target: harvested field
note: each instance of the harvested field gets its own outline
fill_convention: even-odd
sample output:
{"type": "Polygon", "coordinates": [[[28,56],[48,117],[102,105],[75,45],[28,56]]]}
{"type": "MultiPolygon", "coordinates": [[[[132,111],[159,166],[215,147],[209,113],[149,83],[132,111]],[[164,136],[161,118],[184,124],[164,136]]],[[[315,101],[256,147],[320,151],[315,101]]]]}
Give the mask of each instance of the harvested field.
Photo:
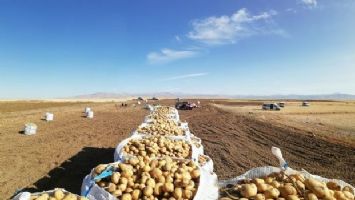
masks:
{"type": "MultiPolygon", "coordinates": [[[[114,149],[119,142],[128,137],[129,133],[140,124],[147,113],[142,107],[131,107],[123,108],[112,103],[93,103],[89,105],[95,112],[95,118],[91,120],[82,117],[82,111],[87,104],[83,104],[43,107],[39,106],[30,110],[0,111],[0,143],[1,147],[0,156],[0,199],[7,199],[19,188],[25,188],[35,191],[47,190],[56,187],[63,187],[72,192],[79,193],[82,180],[92,167],[100,163],[112,162],[114,149]],[[39,128],[37,135],[31,136],[25,136],[19,133],[24,123],[30,121],[36,123],[39,128]],[[54,121],[48,123],[39,119],[47,111],[53,112],[55,116],[54,121]]],[[[355,181],[355,146],[336,143],[314,136],[306,131],[282,124],[274,125],[261,120],[257,116],[234,112],[208,105],[208,101],[202,101],[203,107],[192,111],[180,111],[181,118],[188,121],[192,132],[202,139],[206,154],[211,156],[219,179],[231,178],[240,174],[253,167],[268,165],[278,166],[278,161],[271,154],[270,150],[271,146],[277,146],[281,148],[291,167],[298,169],[304,168],[312,173],[327,177],[342,179],[354,185],[355,181]]],[[[161,103],[173,105],[174,101],[162,101],[161,103]]],[[[0,106],[5,106],[6,102],[0,102],[0,106]]]]}

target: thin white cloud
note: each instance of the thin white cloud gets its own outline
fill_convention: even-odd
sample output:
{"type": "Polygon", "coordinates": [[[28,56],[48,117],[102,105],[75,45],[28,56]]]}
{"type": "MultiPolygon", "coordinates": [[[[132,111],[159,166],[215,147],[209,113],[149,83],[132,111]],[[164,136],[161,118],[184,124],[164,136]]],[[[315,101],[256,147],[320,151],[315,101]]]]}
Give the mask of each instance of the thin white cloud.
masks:
{"type": "Polygon", "coordinates": [[[153,64],[166,63],[177,60],[186,58],[190,58],[195,56],[199,53],[197,51],[189,50],[175,50],[164,48],[166,49],[163,49],[159,52],[151,52],[147,54],[147,56],[148,62],[153,64]]]}
{"type": "Polygon", "coordinates": [[[261,13],[257,15],[251,15],[246,8],[244,8],[237,11],[233,14],[229,16],[224,15],[219,17],[212,16],[204,19],[196,20],[192,21],[192,30],[186,36],[192,40],[193,40],[208,44],[223,44],[234,43],[239,40],[254,35],[269,33],[274,33],[272,34],[283,32],[272,23],[272,17],[278,14],[273,10],[266,12],[261,13]]]}
{"type": "Polygon", "coordinates": [[[176,34],[175,39],[176,41],[181,42],[181,38],[177,35],[176,34]]]}
{"type": "Polygon", "coordinates": [[[182,79],[193,78],[204,76],[208,75],[208,73],[204,73],[206,72],[202,73],[195,73],[182,75],[170,77],[168,78],[162,79],[162,81],[178,80],[182,79]]]}
{"type": "Polygon", "coordinates": [[[317,0],[301,0],[301,2],[305,5],[310,8],[313,8],[317,6],[317,0]]]}

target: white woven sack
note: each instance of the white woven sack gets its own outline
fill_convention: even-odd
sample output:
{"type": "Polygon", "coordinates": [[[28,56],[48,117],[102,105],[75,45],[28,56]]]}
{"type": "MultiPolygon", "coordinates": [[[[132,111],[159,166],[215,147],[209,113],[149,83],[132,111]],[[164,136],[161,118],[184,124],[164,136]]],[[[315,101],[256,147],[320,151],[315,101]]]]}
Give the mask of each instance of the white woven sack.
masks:
{"type": "Polygon", "coordinates": [[[93,111],[89,111],[86,113],[86,117],[92,119],[94,116],[94,112],[93,111]]]}
{"type": "Polygon", "coordinates": [[[36,134],[37,129],[37,125],[32,123],[27,123],[29,124],[25,124],[24,130],[24,134],[27,135],[32,135],[36,134]]]}
{"type": "MultiPolygon", "coordinates": [[[[200,169],[200,181],[198,189],[195,196],[193,200],[217,200],[218,198],[218,184],[217,175],[214,173],[209,172],[201,168],[200,169]]],[[[83,196],[87,194],[86,198],[87,197],[90,200],[118,200],[118,199],[102,188],[97,185],[93,180],[92,173],[93,175],[93,171],[92,169],[91,173],[84,178],[83,181],[81,189],[81,195],[83,196]]]]}
{"type": "MultiPolygon", "coordinates": [[[[125,160],[127,156],[128,157],[131,157],[131,155],[124,155],[123,151],[122,151],[124,146],[130,141],[133,140],[139,140],[144,138],[145,137],[150,137],[152,136],[134,135],[120,142],[117,146],[114,153],[114,160],[115,162],[125,160]]],[[[198,160],[198,156],[202,154],[200,152],[204,150],[202,149],[201,151],[202,146],[200,146],[200,148],[197,147],[193,144],[192,144],[190,140],[184,139],[179,139],[171,137],[166,137],[172,140],[181,140],[185,141],[191,145],[191,149],[192,153],[190,160],[191,159],[195,162],[199,161],[198,160]]]]}
{"type": "Polygon", "coordinates": [[[48,121],[53,121],[54,118],[54,114],[52,113],[48,113],[48,111],[45,115],[45,120],[48,121]]]}
{"type": "Polygon", "coordinates": [[[84,111],[86,113],[92,110],[91,109],[90,107],[86,107],[84,111]]]}

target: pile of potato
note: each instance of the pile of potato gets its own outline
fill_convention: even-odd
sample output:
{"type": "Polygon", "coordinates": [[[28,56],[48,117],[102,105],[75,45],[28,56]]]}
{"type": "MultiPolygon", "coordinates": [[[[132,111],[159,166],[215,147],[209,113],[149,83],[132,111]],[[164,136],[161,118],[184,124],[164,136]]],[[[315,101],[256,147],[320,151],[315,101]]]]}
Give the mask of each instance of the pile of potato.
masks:
{"type": "Polygon", "coordinates": [[[347,186],[341,188],[337,183],[333,182],[324,183],[312,178],[306,179],[303,175],[299,174],[291,175],[287,176],[282,172],[278,173],[273,173],[268,176],[261,178],[257,178],[250,180],[244,180],[237,184],[233,185],[228,185],[224,188],[220,188],[220,200],[230,200],[234,199],[247,200],[247,199],[260,200],[276,199],[279,200],[316,200],[320,199],[327,200],[354,200],[354,192],[351,187],[347,186]]]}
{"type": "Polygon", "coordinates": [[[149,115],[146,117],[155,121],[156,120],[168,120],[170,119],[167,115],[156,113],[154,113],[149,115]]]}
{"type": "MultiPolygon", "coordinates": [[[[182,199],[187,200],[193,199],[197,191],[200,177],[200,171],[194,162],[185,160],[174,160],[168,157],[162,159],[146,160],[141,157],[139,158],[132,158],[122,163],[114,163],[114,171],[112,176],[96,181],[97,185],[103,188],[114,196],[121,200],[136,200],[140,199],[145,200],[153,200],[157,199],[170,200],[178,200],[182,199]]],[[[100,174],[108,165],[100,164],[94,170],[94,176],[100,174]]]]}
{"type": "Polygon", "coordinates": [[[50,193],[46,193],[46,192],[39,195],[31,195],[30,200],[89,200],[85,197],[80,197],[74,194],[64,191],[60,189],[55,189],[55,191],[50,193]]]}
{"type": "Polygon", "coordinates": [[[166,106],[158,106],[160,107],[155,107],[155,111],[154,109],[153,113],[164,115],[175,114],[173,113],[177,110],[175,108],[166,106]]]}
{"type": "Polygon", "coordinates": [[[165,120],[157,122],[156,120],[155,122],[143,127],[140,127],[136,130],[140,133],[152,135],[172,136],[181,136],[185,134],[185,132],[181,127],[180,128],[176,122],[169,120],[165,120]]]}
{"type": "Polygon", "coordinates": [[[191,157],[192,151],[191,145],[187,142],[183,140],[174,140],[161,136],[152,136],[150,137],[145,137],[141,139],[134,139],[129,141],[123,148],[123,152],[130,155],[150,158],[151,159],[158,157],[159,158],[163,157],[168,156],[175,158],[187,159],[191,157]]]}

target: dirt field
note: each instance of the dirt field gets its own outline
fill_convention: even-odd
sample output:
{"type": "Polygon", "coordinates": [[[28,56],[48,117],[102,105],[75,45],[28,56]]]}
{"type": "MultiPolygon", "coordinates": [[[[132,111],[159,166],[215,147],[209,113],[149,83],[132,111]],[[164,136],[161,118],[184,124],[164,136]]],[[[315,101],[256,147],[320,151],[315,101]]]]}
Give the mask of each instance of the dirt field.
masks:
{"type": "MultiPolygon", "coordinates": [[[[7,107],[5,102],[0,102],[0,177],[0,199],[8,199],[17,189],[24,188],[31,191],[38,191],[51,189],[55,187],[63,187],[72,192],[79,193],[82,180],[92,167],[100,163],[112,162],[114,149],[116,145],[141,123],[147,111],[139,107],[130,107],[126,108],[116,107],[114,103],[91,103],[90,107],[95,111],[95,118],[91,120],[82,117],[82,112],[87,103],[53,105],[41,107],[24,106],[32,109],[17,110],[12,112],[8,109],[4,112],[1,108],[7,107]],[[34,122],[40,127],[36,136],[25,136],[19,133],[25,122],[34,122]],[[47,123],[39,118],[47,111],[55,113],[55,121],[47,123]]],[[[310,172],[327,177],[342,179],[354,185],[355,181],[355,146],[329,142],[327,138],[319,137],[316,129],[312,135],[304,129],[280,124],[274,125],[261,120],[256,116],[207,105],[208,101],[202,101],[202,108],[191,111],[180,111],[182,119],[188,121],[192,132],[202,139],[206,153],[212,157],[217,174],[220,179],[230,178],[238,175],[253,167],[268,165],[278,166],[278,162],[271,154],[270,150],[271,146],[277,146],[281,148],[291,167],[298,169],[303,168],[310,172]]],[[[173,101],[165,101],[161,103],[172,105],[173,101]]]]}
{"type": "Polygon", "coordinates": [[[355,102],[352,101],[348,102],[335,101],[319,102],[311,102],[310,107],[305,107],[301,106],[301,102],[287,101],[285,107],[280,110],[282,111],[265,111],[261,109],[262,102],[251,102],[247,104],[244,102],[233,102],[229,101],[228,103],[218,102],[215,104],[218,108],[241,115],[245,115],[256,118],[260,121],[267,123],[272,123],[276,126],[284,127],[287,126],[294,129],[298,129],[328,140],[334,140],[340,143],[345,143],[351,145],[355,145],[355,102]]]}

